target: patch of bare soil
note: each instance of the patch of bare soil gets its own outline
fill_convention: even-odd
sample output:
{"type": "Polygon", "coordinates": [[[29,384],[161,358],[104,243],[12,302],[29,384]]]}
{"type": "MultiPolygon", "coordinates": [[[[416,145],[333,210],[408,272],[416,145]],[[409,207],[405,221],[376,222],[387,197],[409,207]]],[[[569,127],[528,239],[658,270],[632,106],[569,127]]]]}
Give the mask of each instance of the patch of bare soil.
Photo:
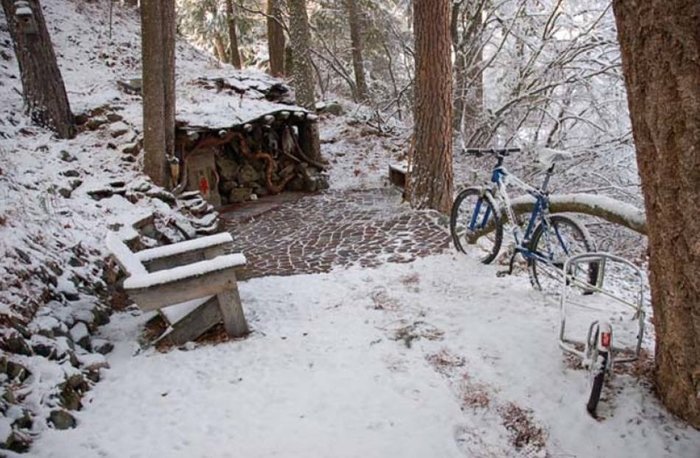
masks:
{"type": "Polygon", "coordinates": [[[522,408],[511,402],[499,407],[498,410],[503,422],[503,426],[509,431],[510,435],[511,443],[519,450],[526,448],[533,451],[543,450],[546,446],[546,441],[547,435],[545,430],[538,425],[533,418],[531,410],[522,408]]]}
{"type": "Polygon", "coordinates": [[[436,327],[424,321],[417,321],[413,323],[402,327],[394,331],[394,335],[390,337],[392,340],[399,341],[403,341],[407,348],[411,348],[413,341],[421,338],[433,341],[442,339],[444,335],[444,332],[436,327]]]}
{"type": "Polygon", "coordinates": [[[373,304],[372,309],[377,310],[396,311],[400,309],[400,305],[399,301],[395,298],[391,296],[383,289],[379,289],[372,292],[371,297],[373,304]]]}

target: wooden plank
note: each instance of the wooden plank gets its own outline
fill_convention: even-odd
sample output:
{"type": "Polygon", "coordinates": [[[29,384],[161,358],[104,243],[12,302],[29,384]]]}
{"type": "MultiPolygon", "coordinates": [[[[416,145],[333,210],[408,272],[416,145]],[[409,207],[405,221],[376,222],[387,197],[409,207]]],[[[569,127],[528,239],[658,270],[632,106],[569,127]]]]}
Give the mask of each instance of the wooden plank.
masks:
{"type": "Polygon", "coordinates": [[[194,340],[210,329],[221,321],[221,316],[217,296],[212,296],[211,298],[195,309],[189,314],[173,325],[171,330],[157,340],[174,345],[181,345],[189,341],[194,340]]]}
{"type": "Polygon", "coordinates": [[[206,296],[215,295],[224,290],[229,290],[236,287],[235,268],[228,268],[193,277],[186,278],[142,288],[124,288],[127,293],[141,309],[145,311],[156,310],[165,306],[184,302],[206,296]]]}
{"type": "Polygon", "coordinates": [[[223,321],[224,326],[228,334],[233,337],[240,337],[246,335],[249,331],[248,327],[242,307],[239,293],[235,279],[233,288],[221,292],[217,295],[219,307],[223,321]]]}
{"type": "Polygon", "coordinates": [[[230,254],[233,250],[230,242],[219,244],[190,251],[153,259],[143,262],[149,272],[154,272],[181,266],[213,258],[222,254],[230,254]]]}
{"type": "Polygon", "coordinates": [[[407,175],[406,169],[400,166],[394,164],[390,164],[389,169],[389,179],[392,184],[401,188],[405,188],[406,180],[406,173],[407,175]]]}
{"type": "Polygon", "coordinates": [[[213,296],[204,296],[206,297],[171,305],[159,309],[161,315],[162,315],[169,325],[173,325],[178,322],[211,298],[213,296]]]}

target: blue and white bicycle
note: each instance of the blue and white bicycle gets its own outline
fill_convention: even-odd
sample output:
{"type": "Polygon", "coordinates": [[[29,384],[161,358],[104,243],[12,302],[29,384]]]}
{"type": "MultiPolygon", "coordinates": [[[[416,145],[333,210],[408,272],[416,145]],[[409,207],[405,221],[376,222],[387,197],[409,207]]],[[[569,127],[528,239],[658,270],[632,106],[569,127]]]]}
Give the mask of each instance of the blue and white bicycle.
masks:
{"type": "MultiPolygon", "coordinates": [[[[511,229],[515,244],[508,273],[512,273],[515,256],[520,255],[527,261],[532,287],[557,295],[563,276],[563,267],[566,259],[573,255],[594,251],[595,247],[586,228],[574,218],[561,214],[549,214],[549,196],[547,188],[557,162],[568,158],[567,153],[548,149],[539,157],[546,170],[543,184],[538,188],[528,185],[508,171],[503,164],[505,158],[512,153],[521,152],[519,148],[500,149],[467,149],[465,153],[476,156],[493,155],[496,160],[491,179],[492,185],[484,187],[474,186],[464,189],[458,193],[451,210],[450,228],[455,248],[464,253],[473,253],[485,264],[491,263],[497,256],[503,243],[504,227],[506,223],[511,229]],[[534,198],[534,205],[524,230],[519,226],[507,189],[509,185],[519,188],[534,198]]],[[[597,277],[596,265],[592,264],[577,272],[582,281],[594,282],[597,277]]]]}

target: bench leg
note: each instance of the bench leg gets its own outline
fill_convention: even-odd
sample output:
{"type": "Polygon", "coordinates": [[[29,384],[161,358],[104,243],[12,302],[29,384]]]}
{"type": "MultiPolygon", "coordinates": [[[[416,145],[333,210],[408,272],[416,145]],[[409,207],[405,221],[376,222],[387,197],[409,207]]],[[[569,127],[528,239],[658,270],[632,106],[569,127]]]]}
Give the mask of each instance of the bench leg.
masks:
{"type": "Polygon", "coordinates": [[[238,289],[234,278],[234,284],[233,288],[222,292],[217,295],[219,309],[223,320],[224,327],[230,337],[240,337],[248,334],[249,330],[243,311],[238,289]]]}
{"type": "Polygon", "coordinates": [[[159,338],[157,342],[160,341],[167,342],[174,345],[181,345],[189,341],[193,341],[202,335],[212,327],[220,322],[221,317],[219,309],[218,300],[217,296],[212,296],[211,298],[194,310],[188,315],[176,323],[171,323],[172,329],[169,333],[159,338]]]}

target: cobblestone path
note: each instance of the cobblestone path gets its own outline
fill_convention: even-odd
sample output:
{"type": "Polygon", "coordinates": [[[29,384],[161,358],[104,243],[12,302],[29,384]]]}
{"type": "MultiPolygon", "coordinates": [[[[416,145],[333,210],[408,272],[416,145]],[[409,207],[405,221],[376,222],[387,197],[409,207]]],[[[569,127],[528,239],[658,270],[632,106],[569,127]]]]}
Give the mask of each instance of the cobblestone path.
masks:
{"type": "Polygon", "coordinates": [[[258,202],[246,210],[229,212],[222,215],[233,237],[236,249],[244,253],[248,262],[243,278],[273,275],[287,275],[328,272],[334,267],[356,265],[372,267],[389,262],[410,262],[417,258],[440,252],[449,247],[449,233],[435,223],[436,214],[411,210],[407,205],[402,205],[400,193],[391,188],[363,191],[338,191],[302,197],[289,201],[280,200],[277,204],[258,202]]]}

